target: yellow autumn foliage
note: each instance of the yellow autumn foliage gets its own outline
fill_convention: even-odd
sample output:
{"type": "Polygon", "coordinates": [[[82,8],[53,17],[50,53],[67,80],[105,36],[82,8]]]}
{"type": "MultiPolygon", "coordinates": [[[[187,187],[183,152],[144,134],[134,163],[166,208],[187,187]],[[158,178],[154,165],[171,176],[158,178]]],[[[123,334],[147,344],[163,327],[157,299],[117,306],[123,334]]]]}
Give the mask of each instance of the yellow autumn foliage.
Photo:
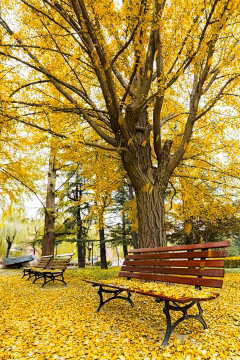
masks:
{"type": "Polygon", "coordinates": [[[188,222],[185,222],[184,225],[184,231],[187,236],[189,236],[192,228],[192,224],[188,222]]]}
{"type": "Polygon", "coordinates": [[[130,281],[123,278],[118,278],[120,279],[115,279],[110,281],[108,280],[101,280],[105,284],[111,284],[117,286],[122,286],[127,289],[128,288],[135,290],[144,291],[148,291],[152,292],[156,294],[160,294],[178,299],[186,297],[193,298],[202,298],[217,297],[213,293],[212,289],[205,288],[200,291],[191,286],[183,285],[173,286],[175,285],[168,285],[151,282],[142,282],[138,280],[134,279],[130,281]]]}
{"type": "MultiPolygon", "coordinates": [[[[83,278],[93,277],[93,272],[89,270],[66,270],[67,287],[60,284],[47,284],[42,290],[39,283],[33,284],[21,278],[22,270],[0,270],[0,323],[0,339],[1,343],[0,354],[0,360],[27,360],[61,360],[65,359],[78,360],[160,360],[164,359],[175,360],[238,360],[240,351],[240,320],[239,316],[240,298],[240,274],[226,274],[220,297],[212,301],[201,303],[204,310],[203,315],[209,327],[208,331],[203,329],[200,323],[190,320],[184,322],[175,329],[170,339],[168,347],[161,349],[161,343],[166,326],[162,303],[157,305],[153,299],[135,294],[131,295],[135,305],[132,309],[127,302],[119,300],[108,303],[96,315],[95,311],[98,305],[98,297],[96,289],[84,282],[83,278]]],[[[98,277],[105,276],[111,272],[98,270],[98,277]]],[[[180,315],[174,314],[174,320],[180,315]]]]}

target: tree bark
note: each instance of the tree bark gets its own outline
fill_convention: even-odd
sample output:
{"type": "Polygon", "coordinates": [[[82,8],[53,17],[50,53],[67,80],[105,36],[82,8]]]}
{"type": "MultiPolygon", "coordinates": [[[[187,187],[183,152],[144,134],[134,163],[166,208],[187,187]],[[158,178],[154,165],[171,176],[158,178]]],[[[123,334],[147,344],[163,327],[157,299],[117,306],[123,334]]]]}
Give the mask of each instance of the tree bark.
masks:
{"type": "Polygon", "coordinates": [[[122,225],[123,229],[122,227],[123,233],[123,248],[124,258],[128,255],[128,251],[126,239],[126,224],[125,217],[125,213],[123,210],[122,219],[122,225]]]}
{"type": "MultiPolygon", "coordinates": [[[[78,205],[77,214],[77,225],[79,230],[78,231],[77,238],[78,240],[77,244],[78,256],[78,266],[81,268],[85,268],[85,261],[86,251],[86,247],[85,243],[78,241],[80,240],[82,239],[82,225],[81,212],[80,205],[78,205]]],[[[78,184],[76,184],[76,200],[81,199],[82,195],[82,194],[81,187],[79,191],[78,184]]]]}
{"type": "Polygon", "coordinates": [[[161,162],[158,168],[152,165],[152,157],[150,143],[150,135],[151,127],[148,122],[148,115],[146,110],[145,112],[139,119],[137,124],[145,129],[145,131],[136,131],[132,141],[134,145],[133,149],[128,152],[125,152],[121,154],[124,166],[132,183],[136,195],[138,219],[138,244],[139,248],[143,248],[167,246],[165,227],[164,195],[166,190],[170,175],[170,174],[167,168],[170,158],[171,141],[167,140],[163,146],[161,162]]]}
{"type": "Polygon", "coordinates": [[[164,209],[164,197],[159,190],[159,187],[155,186],[150,194],[147,192],[139,192],[137,195],[138,222],[139,244],[139,248],[148,247],[155,247],[166,246],[165,218],[164,209]]]}
{"type": "Polygon", "coordinates": [[[120,262],[119,261],[120,257],[118,248],[116,245],[115,250],[116,248],[117,260],[117,265],[118,267],[120,262]]]}
{"type": "Polygon", "coordinates": [[[78,266],[81,268],[85,268],[85,262],[86,248],[85,243],[77,242],[78,258],[78,266]]]}
{"type": "MultiPolygon", "coordinates": [[[[131,231],[132,241],[134,249],[137,249],[138,247],[138,241],[137,232],[135,231],[131,231]]],[[[130,181],[128,185],[129,189],[129,196],[130,200],[133,200],[134,199],[133,188],[131,181],[130,181]]]]}
{"type": "Polygon", "coordinates": [[[10,257],[9,256],[9,254],[12,244],[12,243],[10,239],[10,236],[8,236],[6,237],[7,243],[7,247],[6,258],[10,257]]]}
{"type": "Polygon", "coordinates": [[[99,231],[100,241],[100,251],[101,265],[101,269],[106,269],[108,268],[107,264],[106,255],[106,249],[104,239],[105,238],[104,234],[104,230],[102,227],[99,231]]]}
{"type": "Polygon", "coordinates": [[[48,255],[54,255],[55,236],[54,232],[55,220],[55,188],[56,178],[55,157],[50,155],[49,166],[48,178],[47,191],[46,203],[45,216],[45,225],[43,241],[42,254],[43,256],[48,255]]]}

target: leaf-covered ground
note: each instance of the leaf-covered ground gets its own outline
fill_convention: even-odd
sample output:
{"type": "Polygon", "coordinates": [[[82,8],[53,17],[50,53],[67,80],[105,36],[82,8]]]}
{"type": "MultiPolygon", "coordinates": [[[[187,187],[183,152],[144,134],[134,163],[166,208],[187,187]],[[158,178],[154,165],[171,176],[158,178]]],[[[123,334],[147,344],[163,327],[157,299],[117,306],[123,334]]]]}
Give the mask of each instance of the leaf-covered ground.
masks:
{"type": "Polygon", "coordinates": [[[97,289],[84,282],[82,278],[114,278],[119,269],[104,271],[96,270],[68,270],[66,274],[67,286],[60,284],[48,284],[41,290],[41,282],[34,284],[21,278],[22,272],[19,270],[4,272],[0,269],[0,359],[29,359],[33,360],[58,359],[104,359],[118,360],[131,359],[172,359],[196,360],[209,359],[240,359],[240,273],[226,274],[224,285],[219,298],[202,304],[204,311],[204,317],[210,330],[204,330],[199,322],[192,320],[188,320],[180,324],[171,337],[167,348],[161,349],[161,344],[166,324],[165,317],[162,311],[163,305],[154,303],[154,299],[133,294],[134,308],[130,307],[128,303],[120,300],[106,304],[97,315],[95,311],[98,303],[97,289]]]}

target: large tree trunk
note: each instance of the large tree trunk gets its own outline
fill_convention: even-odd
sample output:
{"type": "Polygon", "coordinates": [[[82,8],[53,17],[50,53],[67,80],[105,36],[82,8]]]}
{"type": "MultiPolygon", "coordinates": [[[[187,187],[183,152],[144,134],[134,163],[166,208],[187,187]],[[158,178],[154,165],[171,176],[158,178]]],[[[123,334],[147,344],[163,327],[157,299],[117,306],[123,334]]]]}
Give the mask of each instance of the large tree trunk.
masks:
{"type": "Polygon", "coordinates": [[[45,216],[45,225],[43,241],[42,254],[43,256],[48,255],[54,255],[55,235],[54,231],[55,219],[55,190],[56,176],[55,161],[55,157],[50,155],[49,166],[48,178],[47,191],[46,203],[45,216]]]}
{"type": "Polygon", "coordinates": [[[122,161],[134,188],[137,202],[138,220],[138,244],[139,248],[152,247],[167,246],[164,213],[164,195],[166,190],[170,175],[167,170],[167,166],[170,156],[171,141],[166,141],[166,142],[163,148],[163,153],[160,166],[158,168],[153,166],[150,143],[150,136],[151,126],[148,122],[148,115],[146,111],[138,120],[137,125],[145,130],[136,131],[132,138],[138,151],[134,148],[132,152],[122,152],[122,161]]]}
{"type": "Polygon", "coordinates": [[[164,197],[159,190],[159,187],[155,186],[154,187],[151,193],[142,191],[138,192],[137,196],[138,222],[139,244],[139,248],[148,247],[155,247],[166,246],[165,218],[164,213],[164,197]]]}
{"type": "MultiPolygon", "coordinates": [[[[132,241],[134,249],[137,249],[138,247],[138,241],[137,232],[135,231],[131,231],[132,241]]],[[[133,200],[134,199],[133,188],[131,181],[128,183],[129,189],[129,196],[130,200],[133,200]]]]}
{"type": "Polygon", "coordinates": [[[139,248],[145,248],[154,247],[167,246],[165,224],[164,194],[162,182],[158,181],[154,182],[150,181],[146,175],[141,178],[135,178],[136,186],[136,198],[137,202],[138,222],[138,244],[139,248]]]}

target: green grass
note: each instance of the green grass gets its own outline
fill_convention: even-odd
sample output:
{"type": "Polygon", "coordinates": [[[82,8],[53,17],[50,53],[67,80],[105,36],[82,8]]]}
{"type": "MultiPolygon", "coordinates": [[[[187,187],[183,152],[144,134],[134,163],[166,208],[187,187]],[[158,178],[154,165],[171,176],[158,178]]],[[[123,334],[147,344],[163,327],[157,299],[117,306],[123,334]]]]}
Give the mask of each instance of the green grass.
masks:
{"type": "Polygon", "coordinates": [[[228,273],[240,273],[240,268],[230,268],[232,269],[228,268],[225,268],[225,272],[228,273]]]}
{"type": "Polygon", "coordinates": [[[106,270],[104,270],[99,267],[93,267],[88,267],[84,269],[79,268],[75,269],[68,269],[67,272],[70,277],[79,277],[83,279],[92,279],[96,280],[107,279],[111,279],[116,278],[120,270],[120,267],[110,267],[106,270]]]}

